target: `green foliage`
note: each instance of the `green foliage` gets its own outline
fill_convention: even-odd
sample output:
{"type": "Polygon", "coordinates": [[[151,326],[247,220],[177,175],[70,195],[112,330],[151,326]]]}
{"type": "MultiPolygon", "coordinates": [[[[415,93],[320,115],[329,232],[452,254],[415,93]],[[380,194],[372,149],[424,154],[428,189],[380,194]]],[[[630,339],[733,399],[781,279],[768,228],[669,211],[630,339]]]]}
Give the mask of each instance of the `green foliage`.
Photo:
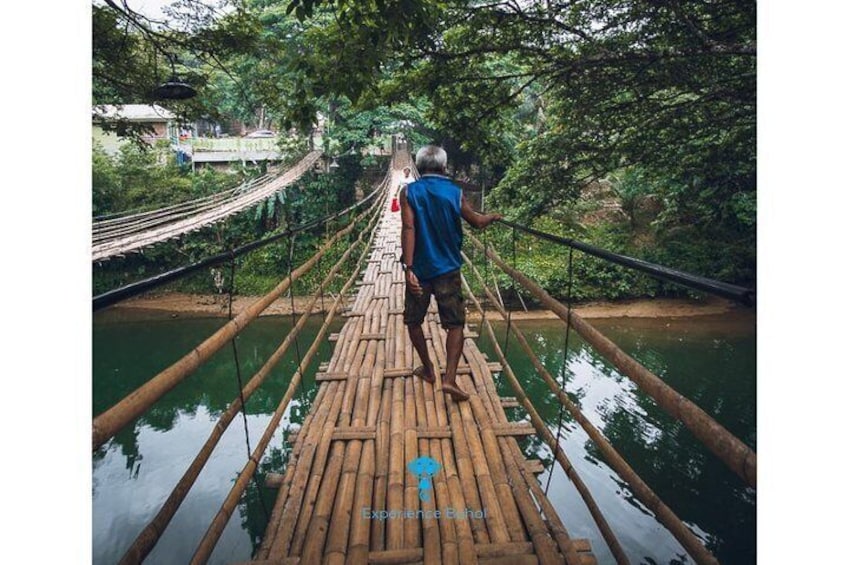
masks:
{"type": "MultiPolygon", "coordinates": [[[[668,2],[585,0],[576,3],[365,0],[248,0],[226,17],[213,18],[196,4],[184,29],[150,33],[110,7],[94,7],[94,97],[96,102],[140,102],[145,89],[168,64],[162,46],[165,37],[177,45],[178,67],[203,86],[197,99],[176,109],[183,115],[236,118],[259,126],[298,127],[306,135],[318,122],[319,112],[326,120],[323,149],[338,158],[339,168],[331,175],[311,175],[287,191],[288,200],[270,199],[237,221],[239,235],[222,236],[223,242],[322,215],[322,211],[352,201],[354,183],[362,180],[363,148],[382,144],[389,133],[403,132],[415,144],[442,142],[456,175],[483,180],[487,187],[487,206],[517,220],[618,252],[731,282],[751,284],[755,281],[756,185],[755,137],[756,3],[668,2]],[[585,196],[590,181],[607,177],[625,219],[587,220],[596,203],[585,196]]],[[[199,182],[155,175],[141,155],[128,155],[119,168],[95,156],[94,212],[160,203],[167,195],[200,194],[199,182]],[[146,190],[125,190],[125,177],[146,190]]],[[[645,296],[681,292],[674,287],[576,253],[573,295],[577,298],[645,296]]],[[[518,263],[557,295],[564,296],[568,287],[564,249],[523,238],[518,263]]],[[[270,276],[280,257],[256,257],[257,279],[270,276]]],[[[306,137],[284,137],[291,158],[307,150],[306,137]]],[[[493,240],[502,248],[511,242],[494,230],[493,240]]]]}
{"type": "MultiPolygon", "coordinates": [[[[284,227],[306,224],[353,204],[355,184],[375,172],[363,170],[357,155],[347,155],[338,159],[339,167],[330,173],[310,172],[281,192],[261,202],[258,208],[264,212],[258,218],[255,211],[243,213],[175,241],[162,242],[123,258],[115,258],[93,267],[93,283],[95,295],[235,248],[264,237],[284,227]]],[[[127,145],[115,161],[96,147],[93,156],[94,194],[96,213],[108,214],[141,206],[160,207],[232,188],[245,177],[202,169],[195,174],[181,171],[172,161],[160,162],[155,149],[145,152],[133,145],[127,145]]],[[[240,294],[260,294],[270,291],[290,270],[290,241],[285,238],[239,257],[234,290],[240,294]]],[[[293,266],[297,267],[316,251],[326,235],[324,227],[320,226],[311,232],[295,236],[293,266]]],[[[181,291],[214,294],[218,292],[213,272],[204,272],[178,281],[170,288],[181,291]]],[[[343,251],[334,250],[315,271],[298,284],[298,292],[310,293],[320,281],[319,273],[324,273],[343,251]]],[[[226,275],[224,288],[229,288],[229,266],[215,268],[226,275]]],[[[347,224],[344,218],[328,228],[332,232],[347,224]]],[[[385,163],[379,163],[380,173],[385,170],[385,163]]],[[[332,289],[339,289],[336,281],[332,289]]]]}
{"type": "MultiPolygon", "coordinates": [[[[95,216],[132,210],[154,209],[169,204],[191,199],[199,193],[198,184],[176,164],[175,157],[165,143],[154,147],[143,147],[133,144],[124,144],[116,160],[109,156],[98,146],[93,147],[92,158],[92,170],[93,212],[95,216]]],[[[216,181],[216,186],[220,186],[224,181],[216,181]]]]}

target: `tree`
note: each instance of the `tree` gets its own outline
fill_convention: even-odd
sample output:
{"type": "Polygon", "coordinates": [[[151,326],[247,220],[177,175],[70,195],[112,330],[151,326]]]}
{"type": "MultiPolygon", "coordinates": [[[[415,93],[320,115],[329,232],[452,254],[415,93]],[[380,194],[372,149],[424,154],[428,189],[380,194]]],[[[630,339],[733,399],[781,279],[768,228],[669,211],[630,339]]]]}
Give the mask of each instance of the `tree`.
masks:
{"type": "Polygon", "coordinates": [[[351,95],[393,102],[412,93],[429,99],[432,109],[428,119],[442,137],[453,139],[493,171],[500,164],[503,172],[493,196],[499,205],[512,207],[527,220],[553,207],[573,204],[586,182],[629,167],[639,166],[641,175],[658,190],[666,209],[658,225],[680,228],[705,246],[715,238],[745,250],[741,257],[753,274],[754,250],[756,83],[756,6],[753,1],[709,0],[582,0],[570,2],[464,2],[426,1],[407,15],[402,1],[294,0],[288,6],[306,20],[312,14],[331,8],[339,23],[324,34],[345,33],[344,44],[349,52],[371,54],[357,66],[346,69],[351,95]],[[360,87],[367,79],[381,82],[371,89],[360,87]],[[379,29],[388,31],[384,37],[367,33],[379,29]],[[353,31],[362,24],[367,31],[353,31]]]}

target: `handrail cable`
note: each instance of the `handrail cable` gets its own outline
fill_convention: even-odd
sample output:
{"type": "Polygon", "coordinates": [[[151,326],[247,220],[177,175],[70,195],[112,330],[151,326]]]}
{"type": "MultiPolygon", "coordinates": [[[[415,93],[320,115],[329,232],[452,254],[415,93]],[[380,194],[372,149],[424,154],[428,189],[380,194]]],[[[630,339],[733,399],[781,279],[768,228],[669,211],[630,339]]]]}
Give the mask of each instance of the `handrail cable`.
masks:
{"type": "Polygon", "coordinates": [[[181,278],[205,268],[225,263],[230,260],[231,256],[239,256],[289,236],[290,233],[297,233],[310,230],[326,222],[342,216],[358,208],[369,201],[384,187],[385,179],[375,190],[361,200],[342,210],[299,226],[289,227],[283,231],[236,248],[231,251],[208,257],[192,264],[174,269],[103,293],[93,298],[93,311],[97,311],[181,278]]]}
{"type": "MultiPolygon", "coordinates": [[[[503,373],[507,378],[513,388],[517,398],[531,418],[532,424],[541,438],[550,448],[566,474],[575,486],[588,509],[613,555],[618,565],[627,565],[629,561],[623,549],[591,494],[564,452],[534,407],[512,370],[498,342],[497,338],[490,322],[486,321],[485,326],[495,352],[502,365],[503,373]]],[[[481,311],[481,305],[473,294],[466,278],[462,277],[463,285],[476,307],[481,311]]]]}
{"type": "MultiPolygon", "coordinates": [[[[243,493],[247,486],[250,475],[257,466],[281,419],[297,387],[300,376],[310,364],[320,345],[336,313],[338,306],[359,275],[360,268],[368,254],[369,249],[367,245],[351,275],[326,316],[325,321],[295,373],[283,398],[282,398],[252,456],[239,475],[219,511],[213,519],[206,533],[196,549],[191,561],[193,565],[207,562],[243,493]]],[[[372,238],[376,232],[372,230],[372,238]]]]}
{"type": "Polygon", "coordinates": [[[162,371],[94,419],[92,425],[92,440],[93,450],[97,449],[131,421],[146,411],[157,400],[184,379],[222,347],[233,336],[237,334],[289,288],[291,281],[296,280],[316,264],[320,256],[326,253],[338,241],[353,230],[357,222],[371,212],[380,200],[376,200],[369,209],[364,211],[346,227],[339,231],[329,240],[308,260],[292,273],[292,278],[285,278],[271,291],[240,312],[237,316],[176,362],[162,371]]]}
{"type": "MultiPolygon", "coordinates": [[[[208,438],[157,514],[139,534],[122,559],[120,565],[126,565],[142,562],[153,548],[177,511],[226,430],[244,404],[264,382],[287,352],[295,339],[309,320],[311,311],[317,300],[315,293],[298,321],[263,365],[251,378],[240,392],[239,396],[230,403],[213,428],[208,438]]],[[[355,248],[361,244],[365,235],[371,231],[379,214],[375,214],[355,245],[348,248],[337,263],[333,265],[320,285],[322,290],[330,284],[347,261],[355,248]]]]}
{"type": "MultiPolygon", "coordinates": [[[[600,451],[606,463],[628,484],[639,501],[644,504],[690,554],[695,557],[704,552],[704,545],[682,521],[645,482],[583,413],[580,408],[571,400],[564,387],[560,386],[539,359],[522,331],[515,324],[512,329],[517,341],[551,391],[581,426],[600,451]]],[[[464,254],[464,259],[470,264],[473,274],[483,285],[483,277],[464,254]]],[[[494,300],[493,293],[486,287],[486,293],[490,300],[494,300]]],[[[507,313],[500,309],[499,313],[506,320],[507,313]]]]}
{"type": "Polygon", "coordinates": [[[500,218],[499,222],[505,225],[525,232],[546,240],[571,247],[592,255],[623,266],[646,273],[655,278],[666,280],[692,289],[698,290],[731,299],[748,306],[754,305],[756,291],[752,289],[715,280],[681,271],[639,259],[611,252],[577,240],[547,233],[500,218]]]}
{"type": "MultiPolygon", "coordinates": [[[[486,250],[490,257],[501,269],[528,290],[548,308],[564,321],[569,320],[579,335],[591,345],[623,374],[632,380],[662,408],[673,417],[680,421],[710,450],[749,485],[755,488],[757,479],[757,457],[755,452],[697,405],[682,395],[625,352],[574,311],[570,311],[525,275],[510,267],[493,250],[486,250]]],[[[473,235],[469,238],[478,249],[484,247],[473,235]]]]}

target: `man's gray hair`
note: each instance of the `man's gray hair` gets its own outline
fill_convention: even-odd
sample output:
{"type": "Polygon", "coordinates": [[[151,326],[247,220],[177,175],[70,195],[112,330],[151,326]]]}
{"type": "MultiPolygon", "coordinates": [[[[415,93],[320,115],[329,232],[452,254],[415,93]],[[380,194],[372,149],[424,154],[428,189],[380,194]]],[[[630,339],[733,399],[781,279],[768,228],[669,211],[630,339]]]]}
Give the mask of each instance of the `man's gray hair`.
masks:
{"type": "Polygon", "coordinates": [[[435,145],[427,145],[418,150],[416,157],[416,166],[420,173],[444,173],[447,165],[447,153],[443,148],[435,145]]]}

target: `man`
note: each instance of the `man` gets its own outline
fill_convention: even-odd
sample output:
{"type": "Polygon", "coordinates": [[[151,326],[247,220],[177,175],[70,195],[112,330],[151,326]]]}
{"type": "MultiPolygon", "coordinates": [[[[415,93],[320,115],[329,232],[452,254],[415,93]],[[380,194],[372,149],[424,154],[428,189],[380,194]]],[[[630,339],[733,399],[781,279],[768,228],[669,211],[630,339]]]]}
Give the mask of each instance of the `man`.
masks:
{"type": "Polygon", "coordinates": [[[430,383],[435,383],[435,369],[429,356],[422,327],[432,294],[436,297],[441,323],[447,334],[446,344],[447,362],[443,379],[443,390],[456,401],[468,400],[469,395],[456,384],[456,371],[463,345],[463,327],[465,323],[465,311],[460,279],[462,234],[461,217],[475,228],[484,228],[502,217],[498,214],[477,214],[463,198],[461,189],[445,176],[447,153],[440,147],[428,144],[416,153],[416,166],[422,177],[403,188],[400,193],[402,224],[402,264],[406,282],[404,322],[407,326],[411,341],[423,363],[413,373],[430,383]]]}

